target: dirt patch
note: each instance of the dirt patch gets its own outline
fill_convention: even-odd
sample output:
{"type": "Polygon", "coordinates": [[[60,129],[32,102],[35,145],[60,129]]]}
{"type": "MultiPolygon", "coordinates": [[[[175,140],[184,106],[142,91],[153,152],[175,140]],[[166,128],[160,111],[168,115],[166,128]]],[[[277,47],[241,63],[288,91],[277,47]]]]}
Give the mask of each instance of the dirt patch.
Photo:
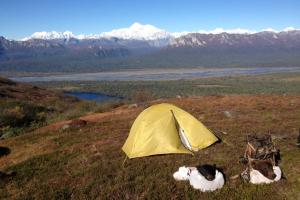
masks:
{"type": "Polygon", "coordinates": [[[43,132],[51,130],[58,130],[62,128],[63,126],[68,125],[72,126],[72,123],[75,123],[80,121],[84,121],[87,123],[95,123],[107,120],[113,120],[115,117],[120,116],[125,117],[130,114],[135,112],[141,109],[136,107],[128,109],[128,106],[123,106],[118,108],[117,108],[110,112],[100,113],[91,114],[84,116],[78,118],[73,120],[67,120],[58,122],[41,128],[36,131],[39,132],[43,132]]]}
{"type": "Polygon", "coordinates": [[[300,76],[296,76],[298,77],[292,77],[280,79],[283,81],[294,82],[300,82],[300,76]]]}

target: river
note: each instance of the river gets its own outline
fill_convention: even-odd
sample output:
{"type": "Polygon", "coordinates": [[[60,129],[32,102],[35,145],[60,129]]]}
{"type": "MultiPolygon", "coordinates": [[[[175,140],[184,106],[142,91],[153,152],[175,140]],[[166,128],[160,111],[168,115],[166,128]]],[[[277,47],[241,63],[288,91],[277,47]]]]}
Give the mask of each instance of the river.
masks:
{"type": "Polygon", "coordinates": [[[237,76],[240,75],[254,75],[275,73],[290,72],[300,72],[300,67],[259,67],[255,68],[215,68],[211,69],[205,68],[183,69],[175,69],[141,70],[128,71],[114,72],[108,72],[86,73],[79,73],[58,75],[38,76],[14,77],[9,77],[16,81],[26,82],[47,81],[147,81],[170,80],[189,79],[193,79],[207,77],[237,76]]]}

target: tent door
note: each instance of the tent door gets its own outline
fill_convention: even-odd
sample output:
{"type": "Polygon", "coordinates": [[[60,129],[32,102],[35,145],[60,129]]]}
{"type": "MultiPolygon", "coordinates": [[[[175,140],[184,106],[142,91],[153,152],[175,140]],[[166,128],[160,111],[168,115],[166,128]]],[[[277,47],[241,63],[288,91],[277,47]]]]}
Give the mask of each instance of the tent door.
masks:
{"type": "Polygon", "coordinates": [[[185,148],[186,148],[191,151],[193,151],[193,150],[185,134],[184,130],[180,127],[179,128],[179,134],[181,141],[185,148]]]}
{"type": "Polygon", "coordinates": [[[176,128],[179,134],[180,139],[185,148],[191,151],[193,151],[192,147],[189,142],[184,131],[185,130],[181,128],[177,120],[173,111],[171,109],[171,112],[173,116],[175,122],[176,128]]]}

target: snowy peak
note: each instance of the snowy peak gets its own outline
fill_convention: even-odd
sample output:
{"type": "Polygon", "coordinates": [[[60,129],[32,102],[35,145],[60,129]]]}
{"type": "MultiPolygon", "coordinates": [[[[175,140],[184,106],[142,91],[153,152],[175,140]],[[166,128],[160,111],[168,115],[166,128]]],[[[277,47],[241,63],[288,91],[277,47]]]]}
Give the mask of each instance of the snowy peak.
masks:
{"type": "Polygon", "coordinates": [[[127,39],[146,40],[150,40],[165,39],[171,37],[171,34],[164,30],[158,28],[152,25],[146,24],[147,25],[142,25],[142,24],[135,22],[137,23],[133,23],[130,27],[126,28],[116,29],[109,32],[105,32],[100,34],[100,37],[108,37],[106,38],[116,37],[122,39],[127,39]]]}
{"type": "Polygon", "coordinates": [[[68,31],[62,32],[58,32],[54,31],[48,32],[42,31],[44,32],[36,32],[34,33],[30,36],[23,39],[21,40],[25,41],[31,39],[42,39],[46,40],[61,39],[68,39],[72,38],[81,39],[89,39],[112,38],[116,38],[130,40],[153,40],[168,39],[173,36],[172,35],[172,34],[162,29],[160,29],[152,25],[148,24],[144,25],[136,22],[137,23],[134,23],[130,26],[126,28],[115,29],[111,31],[98,34],[83,35],[83,34],[78,35],[74,35],[72,32],[68,31]]]}
{"type": "Polygon", "coordinates": [[[280,31],[270,28],[264,29],[260,31],[251,30],[240,28],[232,29],[228,29],[218,28],[211,30],[185,31],[179,32],[169,32],[163,29],[161,29],[149,24],[142,24],[135,22],[130,26],[125,28],[115,29],[111,31],[95,34],[83,35],[85,34],[74,35],[71,31],[59,32],[54,31],[48,32],[34,32],[31,36],[21,39],[24,41],[32,39],[40,39],[47,40],[60,39],[64,39],[68,40],[71,38],[75,38],[80,40],[89,39],[99,39],[104,38],[108,39],[113,38],[117,38],[127,40],[146,40],[155,41],[162,40],[167,41],[181,37],[187,35],[191,33],[210,34],[216,35],[221,33],[236,34],[244,34],[249,35],[258,33],[263,32],[269,32],[278,33],[282,32],[285,33],[298,31],[300,30],[293,27],[288,27],[280,31]]]}
{"type": "Polygon", "coordinates": [[[71,38],[75,38],[76,37],[73,33],[69,31],[61,32],[52,31],[50,32],[43,31],[41,32],[36,32],[34,33],[30,36],[23,39],[22,40],[24,41],[32,39],[41,39],[45,40],[62,39],[67,39],[67,40],[71,38]]]}

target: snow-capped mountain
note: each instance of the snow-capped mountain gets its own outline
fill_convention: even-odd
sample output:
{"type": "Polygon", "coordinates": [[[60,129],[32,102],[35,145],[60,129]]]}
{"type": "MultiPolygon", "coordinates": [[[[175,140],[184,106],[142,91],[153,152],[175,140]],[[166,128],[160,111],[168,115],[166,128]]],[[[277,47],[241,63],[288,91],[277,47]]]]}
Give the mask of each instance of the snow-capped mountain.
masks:
{"type": "Polygon", "coordinates": [[[53,31],[49,32],[43,31],[41,32],[36,32],[31,35],[31,36],[23,38],[22,41],[24,41],[32,39],[38,39],[47,40],[60,39],[64,39],[77,38],[71,31],[59,32],[53,31]]]}
{"type": "Polygon", "coordinates": [[[15,41],[12,46],[20,46],[23,48],[45,48],[52,47],[79,49],[91,49],[124,48],[137,51],[137,49],[142,50],[147,49],[147,53],[151,49],[186,47],[217,48],[231,47],[238,48],[242,47],[247,48],[269,47],[272,46],[278,48],[300,46],[300,31],[292,27],[288,27],[282,31],[278,31],[271,28],[264,29],[264,31],[258,32],[245,29],[233,29],[227,30],[219,28],[210,31],[186,32],[188,31],[171,33],[153,26],[151,25],[143,25],[138,23],[134,23],[130,27],[118,29],[96,35],[76,35],[69,31],[61,32],[51,31],[53,32],[37,32],[21,41],[15,41]]]}
{"type": "Polygon", "coordinates": [[[244,47],[248,48],[269,47],[274,46],[278,48],[289,47],[300,47],[300,31],[293,29],[288,29],[280,32],[276,31],[269,31],[271,30],[255,33],[231,33],[223,32],[216,34],[192,33],[176,38],[170,41],[169,46],[173,48],[180,47],[190,47],[213,48],[211,47],[217,48],[221,48],[226,47],[235,48],[244,47]]]}
{"type": "Polygon", "coordinates": [[[259,32],[245,29],[215,29],[210,31],[180,32],[171,33],[153,26],[135,23],[129,27],[93,35],[76,35],[69,31],[63,32],[38,32],[27,38],[22,41],[10,40],[0,36],[0,72],[4,70],[18,69],[26,71],[89,71],[88,69],[92,69],[96,71],[109,68],[155,67],[212,66],[300,66],[300,30],[290,27],[280,31],[269,28],[259,32]]]}
{"type": "Polygon", "coordinates": [[[163,29],[161,29],[149,24],[144,25],[136,22],[130,26],[126,28],[115,29],[111,31],[97,34],[92,34],[86,35],[82,34],[76,35],[70,31],[60,32],[55,31],[47,32],[46,31],[38,32],[33,33],[31,36],[23,38],[22,41],[33,39],[53,40],[57,39],[61,39],[68,40],[71,38],[73,38],[81,40],[88,39],[88,40],[106,38],[106,39],[115,38],[127,40],[141,40],[156,41],[158,40],[169,41],[191,33],[210,34],[219,34],[223,33],[234,34],[254,34],[260,32],[272,32],[276,33],[294,31],[298,29],[292,27],[288,27],[280,31],[271,28],[267,28],[260,31],[251,30],[240,28],[232,29],[228,29],[218,28],[211,30],[185,31],[179,32],[169,32],[163,29]]]}
{"type": "Polygon", "coordinates": [[[109,38],[114,37],[122,39],[126,39],[145,40],[149,40],[166,39],[172,37],[172,35],[168,32],[164,30],[158,28],[152,25],[146,24],[148,25],[143,25],[139,23],[135,23],[130,26],[131,27],[126,28],[116,29],[109,32],[105,32],[100,34],[99,36],[101,37],[105,37],[109,38]]]}
{"type": "Polygon", "coordinates": [[[32,39],[42,39],[46,40],[59,39],[68,39],[72,38],[81,39],[91,39],[112,38],[116,38],[130,40],[153,40],[168,39],[174,37],[172,34],[164,30],[148,24],[144,25],[141,24],[136,22],[137,23],[133,23],[130,27],[117,29],[107,32],[105,32],[98,34],[83,35],[83,34],[76,35],[69,31],[61,32],[52,31],[50,32],[42,31],[44,32],[36,32],[31,35],[31,36],[23,38],[22,41],[24,41],[32,39]]]}
{"type": "Polygon", "coordinates": [[[135,40],[146,41],[151,46],[156,47],[160,47],[168,45],[171,39],[181,36],[178,34],[174,35],[164,30],[148,24],[144,25],[137,23],[133,23],[130,27],[126,28],[116,29],[108,32],[104,32],[99,34],[92,34],[86,35],[82,34],[76,35],[69,31],[61,32],[52,31],[50,32],[35,32],[30,36],[22,39],[21,41],[26,41],[35,39],[44,40],[62,40],[69,41],[72,37],[72,39],[85,40],[115,40],[116,38],[120,40],[135,40]]]}

